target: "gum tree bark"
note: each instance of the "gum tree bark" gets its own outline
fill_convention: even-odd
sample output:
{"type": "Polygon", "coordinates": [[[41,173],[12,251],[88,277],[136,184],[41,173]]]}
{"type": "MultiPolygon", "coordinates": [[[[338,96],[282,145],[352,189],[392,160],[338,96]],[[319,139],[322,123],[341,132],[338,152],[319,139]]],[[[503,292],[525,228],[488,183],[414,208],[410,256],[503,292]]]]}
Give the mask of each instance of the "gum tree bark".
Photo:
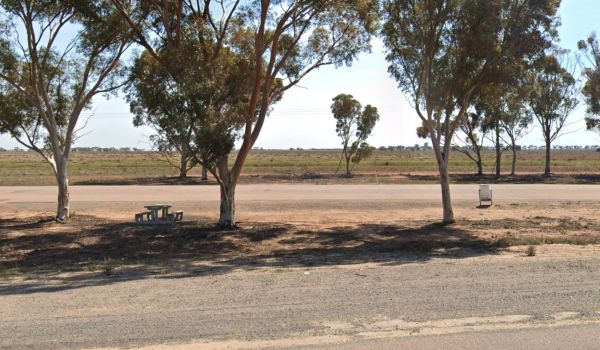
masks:
{"type": "Polygon", "coordinates": [[[69,202],[70,198],[69,189],[68,166],[68,158],[63,156],[56,160],[55,170],[55,174],[57,182],[58,188],[58,192],[56,218],[59,221],[64,221],[68,219],[70,215],[70,209],[69,202]]]}
{"type": "Polygon", "coordinates": [[[545,165],[544,176],[549,177],[551,176],[551,143],[548,141],[546,141],[545,150],[545,165]]]}
{"type": "Polygon", "coordinates": [[[500,135],[500,126],[498,121],[495,121],[495,151],[496,155],[495,170],[495,178],[498,179],[501,177],[501,165],[502,151],[502,147],[500,135]]]}
{"type": "Polygon", "coordinates": [[[513,143],[511,147],[512,151],[512,158],[511,171],[510,176],[514,176],[515,174],[516,166],[517,154],[516,149],[516,145],[514,144],[513,143]]]}
{"type": "Polygon", "coordinates": [[[182,179],[187,177],[188,167],[188,160],[182,154],[180,161],[180,168],[179,166],[180,172],[179,177],[182,178],[182,179]]]}
{"type": "MultiPolygon", "coordinates": [[[[456,222],[454,216],[452,205],[450,188],[448,167],[449,163],[449,153],[451,148],[452,132],[448,131],[448,136],[444,137],[439,131],[432,128],[429,134],[432,141],[432,145],[438,166],[440,186],[441,186],[442,201],[443,217],[442,224],[452,224],[456,222]]],[[[462,109],[459,113],[460,117],[464,116],[466,109],[462,109]]],[[[421,113],[419,109],[417,113],[421,113]]]]}
{"type": "Polygon", "coordinates": [[[448,168],[447,162],[445,159],[439,167],[440,177],[440,182],[442,195],[443,215],[443,224],[450,224],[455,223],[454,215],[452,205],[450,189],[449,181],[448,168]]]}
{"type": "Polygon", "coordinates": [[[233,175],[229,170],[228,163],[228,157],[223,157],[218,164],[218,177],[217,177],[220,187],[220,216],[218,225],[223,228],[232,228],[236,227],[235,210],[235,193],[237,182],[237,178],[235,181],[233,175]]]}

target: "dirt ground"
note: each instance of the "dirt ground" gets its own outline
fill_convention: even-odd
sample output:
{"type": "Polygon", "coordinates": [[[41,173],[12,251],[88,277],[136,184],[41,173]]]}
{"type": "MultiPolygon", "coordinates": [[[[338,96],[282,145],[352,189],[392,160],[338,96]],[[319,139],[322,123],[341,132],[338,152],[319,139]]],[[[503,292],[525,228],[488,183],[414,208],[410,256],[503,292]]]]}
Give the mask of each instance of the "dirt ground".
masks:
{"type": "Polygon", "coordinates": [[[438,187],[431,185],[244,185],[237,190],[239,230],[221,231],[214,226],[218,216],[217,188],[212,186],[76,186],[72,191],[73,218],[66,224],[56,223],[51,218],[55,189],[51,187],[0,187],[0,271],[7,276],[33,273],[105,271],[142,264],[163,267],[177,264],[202,262],[220,269],[235,269],[249,266],[330,265],[390,260],[412,254],[437,254],[458,255],[481,251],[496,253],[507,247],[561,243],[583,245],[600,243],[600,220],[597,214],[600,207],[600,186],[580,185],[495,185],[495,204],[490,207],[478,207],[475,185],[456,185],[452,188],[458,224],[443,226],[438,224],[441,213],[438,187]],[[185,222],[172,226],[138,226],[132,222],[133,214],[150,202],[163,202],[170,199],[175,208],[185,210],[185,222]]]}

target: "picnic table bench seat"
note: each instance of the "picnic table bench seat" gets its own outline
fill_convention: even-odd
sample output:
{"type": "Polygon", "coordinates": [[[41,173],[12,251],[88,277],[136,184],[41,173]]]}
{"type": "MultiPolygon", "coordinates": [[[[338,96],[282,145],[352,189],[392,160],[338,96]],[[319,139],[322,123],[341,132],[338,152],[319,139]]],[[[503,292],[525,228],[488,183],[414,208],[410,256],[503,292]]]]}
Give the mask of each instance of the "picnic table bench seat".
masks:
{"type": "Polygon", "coordinates": [[[183,211],[179,210],[181,211],[175,211],[171,213],[167,214],[167,220],[173,221],[174,222],[181,221],[183,218],[183,211]]]}
{"type": "Polygon", "coordinates": [[[145,215],[146,219],[146,220],[150,220],[150,217],[152,213],[151,211],[143,211],[145,212],[140,212],[135,214],[135,221],[138,223],[143,222],[144,218],[145,215]]]}

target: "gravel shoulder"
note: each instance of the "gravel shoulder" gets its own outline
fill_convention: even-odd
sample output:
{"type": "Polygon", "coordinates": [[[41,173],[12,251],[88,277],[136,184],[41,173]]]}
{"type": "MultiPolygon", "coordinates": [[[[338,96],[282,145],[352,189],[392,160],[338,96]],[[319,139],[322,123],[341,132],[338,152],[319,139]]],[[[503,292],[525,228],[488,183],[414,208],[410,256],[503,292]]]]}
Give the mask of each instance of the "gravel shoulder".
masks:
{"type": "MultiPolygon", "coordinates": [[[[18,288],[1,289],[0,326],[5,335],[0,342],[2,349],[117,348],[141,347],[185,349],[212,348],[246,349],[295,347],[350,343],[370,339],[463,333],[467,332],[600,324],[600,272],[598,268],[600,247],[543,246],[536,257],[527,257],[517,247],[498,255],[456,259],[441,258],[423,262],[345,265],[331,267],[241,270],[222,274],[204,273],[201,268],[191,271],[138,278],[131,272],[101,278],[50,285],[31,293],[20,293],[18,288]]],[[[26,290],[26,285],[37,281],[22,281],[21,289],[26,290]]]]}

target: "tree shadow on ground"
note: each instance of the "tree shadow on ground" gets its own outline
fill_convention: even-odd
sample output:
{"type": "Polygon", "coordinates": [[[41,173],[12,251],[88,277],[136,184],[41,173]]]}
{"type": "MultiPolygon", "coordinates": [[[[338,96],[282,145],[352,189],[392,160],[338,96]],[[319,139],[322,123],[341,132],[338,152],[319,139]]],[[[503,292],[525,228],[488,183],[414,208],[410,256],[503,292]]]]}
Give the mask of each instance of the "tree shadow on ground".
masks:
{"type": "MultiPolygon", "coordinates": [[[[412,221],[393,225],[369,224],[312,229],[280,224],[242,223],[239,229],[224,231],[202,222],[190,221],[175,225],[147,226],[110,221],[90,216],[76,216],[64,225],[45,218],[34,218],[27,220],[13,219],[0,221],[0,295],[48,292],[103,285],[148,278],[180,278],[228,273],[233,270],[250,270],[260,268],[301,268],[349,264],[378,263],[391,265],[426,261],[435,257],[455,259],[483,255],[496,254],[504,245],[500,240],[482,239],[477,230],[503,229],[535,224],[535,219],[511,222],[476,221],[447,226],[420,221],[412,221]]],[[[578,222],[561,222],[562,229],[591,228],[578,222]]]]}

